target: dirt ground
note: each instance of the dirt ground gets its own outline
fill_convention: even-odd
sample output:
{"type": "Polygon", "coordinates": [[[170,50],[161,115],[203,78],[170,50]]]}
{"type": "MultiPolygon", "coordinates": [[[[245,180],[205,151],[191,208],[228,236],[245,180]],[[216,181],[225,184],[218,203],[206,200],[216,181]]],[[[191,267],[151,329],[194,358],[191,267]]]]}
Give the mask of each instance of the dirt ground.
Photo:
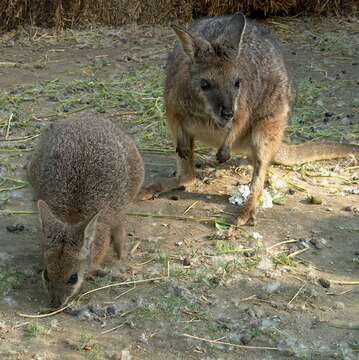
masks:
{"type": "MultiPolygon", "coordinates": [[[[158,176],[170,176],[175,169],[175,157],[163,123],[162,85],[166,54],[173,44],[174,36],[169,28],[133,27],[114,29],[98,29],[66,32],[56,35],[46,30],[30,28],[0,36],[0,307],[0,359],[88,359],[92,360],[165,359],[359,359],[359,168],[353,159],[308,164],[292,168],[272,167],[267,180],[275,203],[273,208],[260,210],[256,227],[235,228],[231,225],[239,208],[227,201],[238,185],[249,182],[251,169],[244,159],[233,158],[229,163],[219,166],[210,150],[198,145],[198,182],[185,192],[178,191],[165,194],[154,200],[134,203],[129,215],[129,257],[126,274],[121,273],[111,254],[103,267],[111,271],[105,276],[85,283],[83,292],[103,286],[133,280],[136,284],[114,286],[84,296],[67,311],[54,316],[31,319],[18,314],[37,314],[48,304],[41,280],[40,230],[31,191],[26,181],[24,166],[41,129],[53,120],[86,112],[100,118],[109,118],[127,130],[135,139],[144,156],[148,182],[158,176]]],[[[359,22],[354,19],[293,18],[265,20],[281,40],[295,79],[298,92],[296,106],[288,133],[288,141],[330,140],[359,143],[359,22]]]]}

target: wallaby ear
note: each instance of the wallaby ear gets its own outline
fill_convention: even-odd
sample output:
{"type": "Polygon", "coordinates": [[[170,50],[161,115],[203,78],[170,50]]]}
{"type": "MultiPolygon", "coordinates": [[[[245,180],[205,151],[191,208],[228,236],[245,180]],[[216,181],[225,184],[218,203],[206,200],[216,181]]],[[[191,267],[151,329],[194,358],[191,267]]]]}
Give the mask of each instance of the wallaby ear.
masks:
{"type": "Polygon", "coordinates": [[[216,43],[221,46],[228,49],[234,49],[238,52],[240,45],[246,26],[246,18],[242,13],[238,12],[232,15],[224,29],[222,35],[217,39],[216,43]]]}
{"type": "Polygon", "coordinates": [[[214,54],[214,50],[211,44],[207,40],[200,36],[193,34],[191,34],[187,31],[182,28],[172,24],[172,28],[176,34],[181,44],[184,51],[189,58],[193,62],[204,60],[208,57],[214,54]]]}
{"type": "Polygon", "coordinates": [[[92,244],[96,237],[98,219],[100,215],[101,211],[96,214],[96,215],[92,217],[86,226],[84,230],[84,235],[83,240],[82,247],[80,251],[80,257],[83,259],[87,258],[90,255],[91,249],[92,244]]]}
{"type": "Polygon", "coordinates": [[[39,212],[39,217],[41,226],[43,231],[47,230],[48,229],[52,226],[56,224],[62,224],[62,223],[52,212],[50,208],[45,201],[41,200],[37,200],[37,205],[39,212]]]}

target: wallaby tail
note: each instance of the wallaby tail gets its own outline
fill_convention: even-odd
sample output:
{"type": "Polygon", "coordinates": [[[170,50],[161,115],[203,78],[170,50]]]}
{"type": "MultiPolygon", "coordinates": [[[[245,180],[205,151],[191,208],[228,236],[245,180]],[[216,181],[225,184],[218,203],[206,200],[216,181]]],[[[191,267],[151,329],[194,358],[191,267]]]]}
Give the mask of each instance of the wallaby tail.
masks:
{"type": "Polygon", "coordinates": [[[346,157],[352,155],[359,156],[359,145],[332,143],[322,143],[317,142],[313,143],[305,143],[296,145],[292,144],[282,144],[274,159],[274,163],[288,166],[297,165],[308,162],[322,160],[326,160],[346,157]]]}

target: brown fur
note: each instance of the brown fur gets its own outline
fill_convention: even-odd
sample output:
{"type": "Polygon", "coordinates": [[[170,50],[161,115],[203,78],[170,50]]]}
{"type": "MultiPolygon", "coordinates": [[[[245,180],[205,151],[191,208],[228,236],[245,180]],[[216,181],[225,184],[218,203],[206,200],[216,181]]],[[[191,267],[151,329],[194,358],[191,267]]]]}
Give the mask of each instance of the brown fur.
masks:
{"type": "Polygon", "coordinates": [[[294,89],[279,46],[268,31],[240,14],[231,16],[207,18],[197,21],[188,31],[174,26],[179,42],[169,57],[165,91],[166,116],[167,124],[176,145],[177,158],[177,177],[161,181],[148,187],[149,193],[165,191],[189,184],[195,180],[193,161],[193,151],[194,141],[198,140],[218,149],[217,158],[219,162],[224,162],[230,158],[231,151],[248,156],[252,161],[254,170],[251,182],[251,195],[244,209],[238,219],[240,225],[254,222],[256,206],[263,190],[266,172],[272,162],[289,165],[302,162],[346,156],[351,153],[359,153],[359,146],[335,144],[323,145],[314,144],[289,146],[281,143],[287,126],[294,100],[294,89]]]}
{"type": "Polygon", "coordinates": [[[127,236],[125,212],[137,195],[143,182],[144,168],[142,159],[133,141],[125,134],[109,121],[82,117],[71,120],[59,121],[51,125],[41,136],[37,149],[29,167],[29,178],[37,197],[43,234],[42,244],[45,270],[44,281],[53,305],[58,306],[67,302],[69,298],[78,291],[84,278],[101,264],[112,240],[118,258],[124,258],[127,236]],[[72,275],[79,279],[73,284],[68,283],[72,275]]]}

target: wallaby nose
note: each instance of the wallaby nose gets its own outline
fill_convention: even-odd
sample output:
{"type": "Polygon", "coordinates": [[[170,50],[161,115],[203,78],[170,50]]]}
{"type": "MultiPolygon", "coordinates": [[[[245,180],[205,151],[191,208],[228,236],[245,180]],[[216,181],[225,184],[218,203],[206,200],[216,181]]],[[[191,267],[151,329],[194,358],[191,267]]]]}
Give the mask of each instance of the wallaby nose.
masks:
{"type": "Polygon", "coordinates": [[[50,307],[54,309],[57,309],[61,307],[62,303],[60,299],[56,298],[52,298],[50,302],[50,307]]]}
{"type": "Polygon", "coordinates": [[[228,109],[222,109],[221,114],[221,116],[223,119],[228,121],[232,119],[234,114],[233,115],[233,111],[228,109]]]}
{"type": "Polygon", "coordinates": [[[65,298],[62,296],[52,296],[50,300],[50,305],[52,308],[57,309],[66,305],[67,303],[67,298],[65,298]]]}

